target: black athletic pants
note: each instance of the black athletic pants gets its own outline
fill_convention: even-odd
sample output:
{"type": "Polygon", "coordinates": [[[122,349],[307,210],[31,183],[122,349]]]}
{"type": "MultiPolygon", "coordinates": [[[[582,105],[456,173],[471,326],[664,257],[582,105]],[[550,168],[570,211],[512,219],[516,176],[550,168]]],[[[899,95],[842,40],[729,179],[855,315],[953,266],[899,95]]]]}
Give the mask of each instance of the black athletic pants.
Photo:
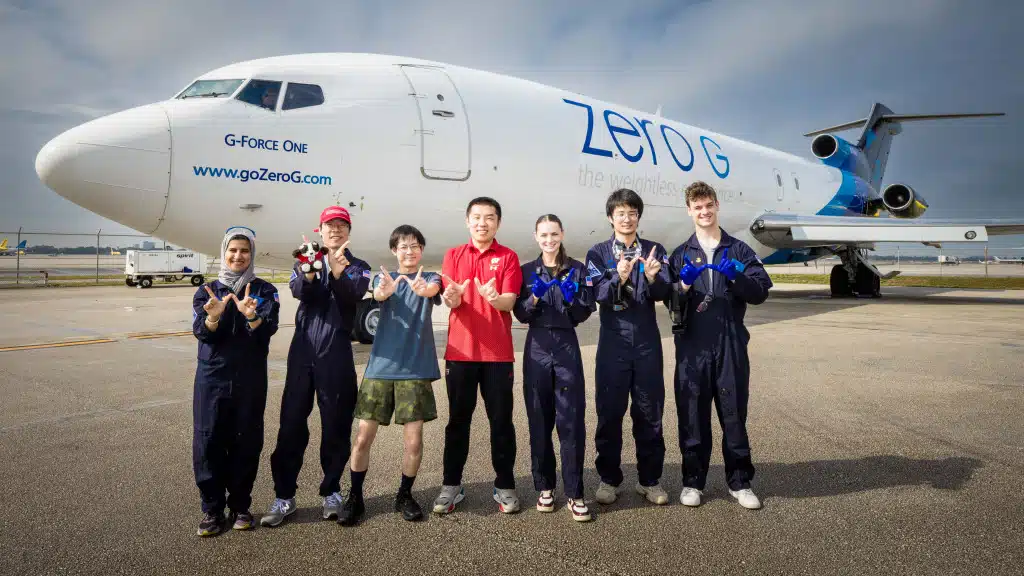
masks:
{"type": "Polygon", "coordinates": [[[449,404],[449,421],[445,429],[445,443],[443,457],[444,476],[443,483],[450,486],[461,485],[463,472],[468,455],[472,417],[476,407],[478,386],[483,399],[490,426],[490,434],[492,463],[496,476],[494,484],[496,488],[515,489],[514,465],[516,457],[516,436],[512,418],[513,404],[513,362],[478,362],[446,361],[446,385],[449,404]]]}

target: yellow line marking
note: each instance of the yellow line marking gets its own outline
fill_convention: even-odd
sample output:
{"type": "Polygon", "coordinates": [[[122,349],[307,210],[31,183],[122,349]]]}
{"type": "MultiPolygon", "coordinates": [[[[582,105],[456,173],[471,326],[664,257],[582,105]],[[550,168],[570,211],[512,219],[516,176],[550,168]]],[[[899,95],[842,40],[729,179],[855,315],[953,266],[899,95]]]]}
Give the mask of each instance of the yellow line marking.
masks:
{"type": "Polygon", "coordinates": [[[74,341],[66,342],[44,343],[19,346],[7,347],[0,348],[0,352],[27,350],[42,349],[74,346],[107,343],[117,342],[115,339],[92,339],[94,340],[74,341]]]}

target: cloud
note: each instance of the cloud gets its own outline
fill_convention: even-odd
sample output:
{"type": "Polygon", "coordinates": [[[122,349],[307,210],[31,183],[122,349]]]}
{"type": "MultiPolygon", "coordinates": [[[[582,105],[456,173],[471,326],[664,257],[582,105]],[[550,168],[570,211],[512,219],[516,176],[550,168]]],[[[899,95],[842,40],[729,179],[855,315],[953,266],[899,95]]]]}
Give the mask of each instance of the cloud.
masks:
{"type": "MultiPolygon", "coordinates": [[[[888,173],[937,190],[928,196],[936,212],[950,216],[981,207],[943,190],[944,181],[981,181],[992,190],[1014,190],[1024,174],[1017,166],[1013,134],[1022,127],[1024,80],[1001,62],[1024,49],[1015,25],[1024,14],[1024,7],[1007,2],[995,10],[948,0],[865,1],[859,2],[784,0],[769,2],[652,0],[646,2],[525,0],[518,2],[306,1],[178,0],[171,2],[25,0],[0,7],[0,87],[0,132],[12,135],[18,146],[0,146],[0,195],[11,210],[0,216],[0,229],[29,220],[40,207],[66,205],[36,180],[32,160],[46,139],[75,124],[109,112],[166,98],[203,72],[236,61],[290,53],[334,51],[379,52],[432,59],[509,74],[650,112],[660,105],[666,117],[807,156],[809,143],[802,132],[864,116],[873,101],[883,101],[898,112],[938,112],[997,108],[1012,114],[998,124],[986,121],[907,127],[894,146],[888,173]],[[941,141],[954,135],[968,146],[962,151],[941,141]]],[[[1010,210],[1024,216],[1024,199],[1000,198],[1010,210]]],[[[80,222],[103,221],[79,210],[80,222]]]]}

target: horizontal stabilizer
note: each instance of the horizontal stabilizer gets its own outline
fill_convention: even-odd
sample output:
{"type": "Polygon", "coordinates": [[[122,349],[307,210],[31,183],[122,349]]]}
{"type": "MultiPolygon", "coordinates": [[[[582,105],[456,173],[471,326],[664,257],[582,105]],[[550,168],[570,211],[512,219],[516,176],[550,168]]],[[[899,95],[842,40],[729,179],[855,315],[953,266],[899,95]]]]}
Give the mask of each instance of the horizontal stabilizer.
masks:
{"type": "MultiPolygon", "coordinates": [[[[895,122],[918,121],[948,119],[957,118],[970,118],[1000,116],[1004,116],[1006,113],[968,113],[946,114],[887,114],[879,116],[876,123],[889,122],[895,122]]],[[[808,137],[859,127],[868,122],[869,118],[863,118],[861,119],[803,134],[808,137]]]]}
{"type": "Polygon", "coordinates": [[[755,219],[750,228],[751,233],[762,244],[779,249],[843,245],[866,245],[885,242],[916,243],[975,243],[988,241],[990,235],[1024,234],[1024,220],[930,220],[863,217],[813,216],[767,213],[755,219]]]}

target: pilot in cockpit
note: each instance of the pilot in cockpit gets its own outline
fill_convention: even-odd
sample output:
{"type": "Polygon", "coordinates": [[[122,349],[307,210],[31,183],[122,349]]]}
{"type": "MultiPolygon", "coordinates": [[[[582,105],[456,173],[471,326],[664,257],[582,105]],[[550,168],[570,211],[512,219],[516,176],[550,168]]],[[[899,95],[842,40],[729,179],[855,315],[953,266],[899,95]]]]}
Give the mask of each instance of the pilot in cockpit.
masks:
{"type": "Polygon", "coordinates": [[[261,105],[269,110],[273,110],[275,109],[278,97],[278,89],[274,86],[268,86],[264,92],[261,101],[261,105]]]}

